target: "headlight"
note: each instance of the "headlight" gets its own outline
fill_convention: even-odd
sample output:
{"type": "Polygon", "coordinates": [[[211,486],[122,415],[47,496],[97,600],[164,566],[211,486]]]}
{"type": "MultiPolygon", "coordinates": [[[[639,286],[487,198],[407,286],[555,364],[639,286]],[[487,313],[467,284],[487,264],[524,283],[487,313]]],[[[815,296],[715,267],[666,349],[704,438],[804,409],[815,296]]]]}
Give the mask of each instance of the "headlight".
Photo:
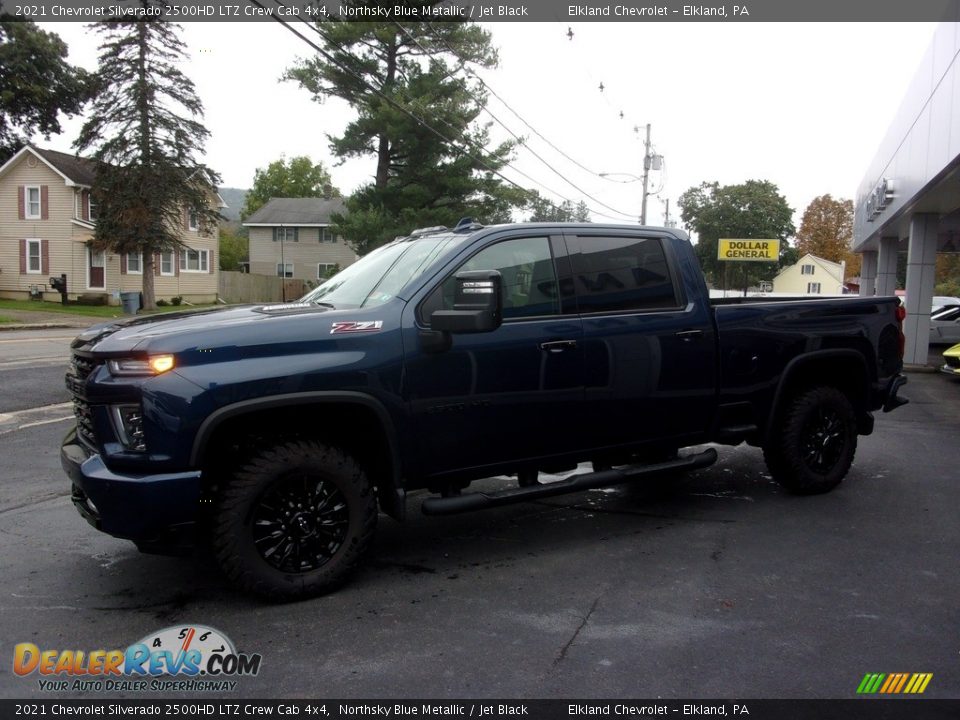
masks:
{"type": "Polygon", "coordinates": [[[128,358],[109,360],[108,367],[111,374],[117,376],[150,376],[162,374],[172,369],[175,365],[174,355],[155,355],[147,358],[128,358]]]}
{"type": "Polygon", "coordinates": [[[143,413],[140,405],[112,405],[111,412],[114,426],[118,439],[127,449],[135,451],[142,452],[146,450],[143,426],[143,413]]]}

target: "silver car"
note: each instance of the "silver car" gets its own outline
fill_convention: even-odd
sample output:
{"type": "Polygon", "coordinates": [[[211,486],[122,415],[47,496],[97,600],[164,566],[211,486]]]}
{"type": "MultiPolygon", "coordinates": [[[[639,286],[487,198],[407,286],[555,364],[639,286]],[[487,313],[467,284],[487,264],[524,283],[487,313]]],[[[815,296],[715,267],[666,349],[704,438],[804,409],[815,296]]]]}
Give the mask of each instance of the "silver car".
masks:
{"type": "Polygon", "coordinates": [[[960,343],[960,304],[947,305],[938,309],[930,315],[930,344],[951,344],[960,343]]]}

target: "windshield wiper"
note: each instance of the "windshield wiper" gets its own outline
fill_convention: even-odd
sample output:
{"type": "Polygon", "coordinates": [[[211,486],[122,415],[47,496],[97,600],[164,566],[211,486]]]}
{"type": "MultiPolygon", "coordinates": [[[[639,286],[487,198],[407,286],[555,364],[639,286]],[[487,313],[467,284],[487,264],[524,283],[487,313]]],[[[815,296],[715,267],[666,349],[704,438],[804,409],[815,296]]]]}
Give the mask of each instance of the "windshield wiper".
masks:
{"type": "Polygon", "coordinates": [[[314,304],[332,309],[336,309],[334,304],[326,302],[316,301],[314,301],[314,304]]]}

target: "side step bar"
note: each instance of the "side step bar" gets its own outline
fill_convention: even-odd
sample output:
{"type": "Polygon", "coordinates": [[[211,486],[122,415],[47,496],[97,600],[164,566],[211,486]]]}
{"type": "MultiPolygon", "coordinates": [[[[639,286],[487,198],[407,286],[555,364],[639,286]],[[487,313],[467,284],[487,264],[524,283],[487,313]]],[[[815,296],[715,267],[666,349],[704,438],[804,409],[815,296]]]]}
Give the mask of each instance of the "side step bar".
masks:
{"type": "Polygon", "coordinates": [[[633,481],[669,470],[693,470],[707,467],[717,461],[716,449],[708,448],[702,452],[665,462],[647,465],[629,466],[574,476],[547,484],[515,488],[489,493],[479,492],[447,497],[430,497],[422,502],[422,512],[430,516],[455,514],[554,496],[633,481]]]}

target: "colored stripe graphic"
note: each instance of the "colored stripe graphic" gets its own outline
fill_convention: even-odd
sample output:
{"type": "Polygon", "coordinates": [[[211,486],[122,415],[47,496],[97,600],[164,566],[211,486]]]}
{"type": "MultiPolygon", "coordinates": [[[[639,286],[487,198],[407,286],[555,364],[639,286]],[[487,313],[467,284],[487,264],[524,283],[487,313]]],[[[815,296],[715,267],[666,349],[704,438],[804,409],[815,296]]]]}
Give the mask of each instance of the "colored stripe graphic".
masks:
{"type": "Polygon", "coordinates": [[[923,694],[933,677],[933,673],[867,673],[863,678],[857,689],[857,694],[923,694]]]}

